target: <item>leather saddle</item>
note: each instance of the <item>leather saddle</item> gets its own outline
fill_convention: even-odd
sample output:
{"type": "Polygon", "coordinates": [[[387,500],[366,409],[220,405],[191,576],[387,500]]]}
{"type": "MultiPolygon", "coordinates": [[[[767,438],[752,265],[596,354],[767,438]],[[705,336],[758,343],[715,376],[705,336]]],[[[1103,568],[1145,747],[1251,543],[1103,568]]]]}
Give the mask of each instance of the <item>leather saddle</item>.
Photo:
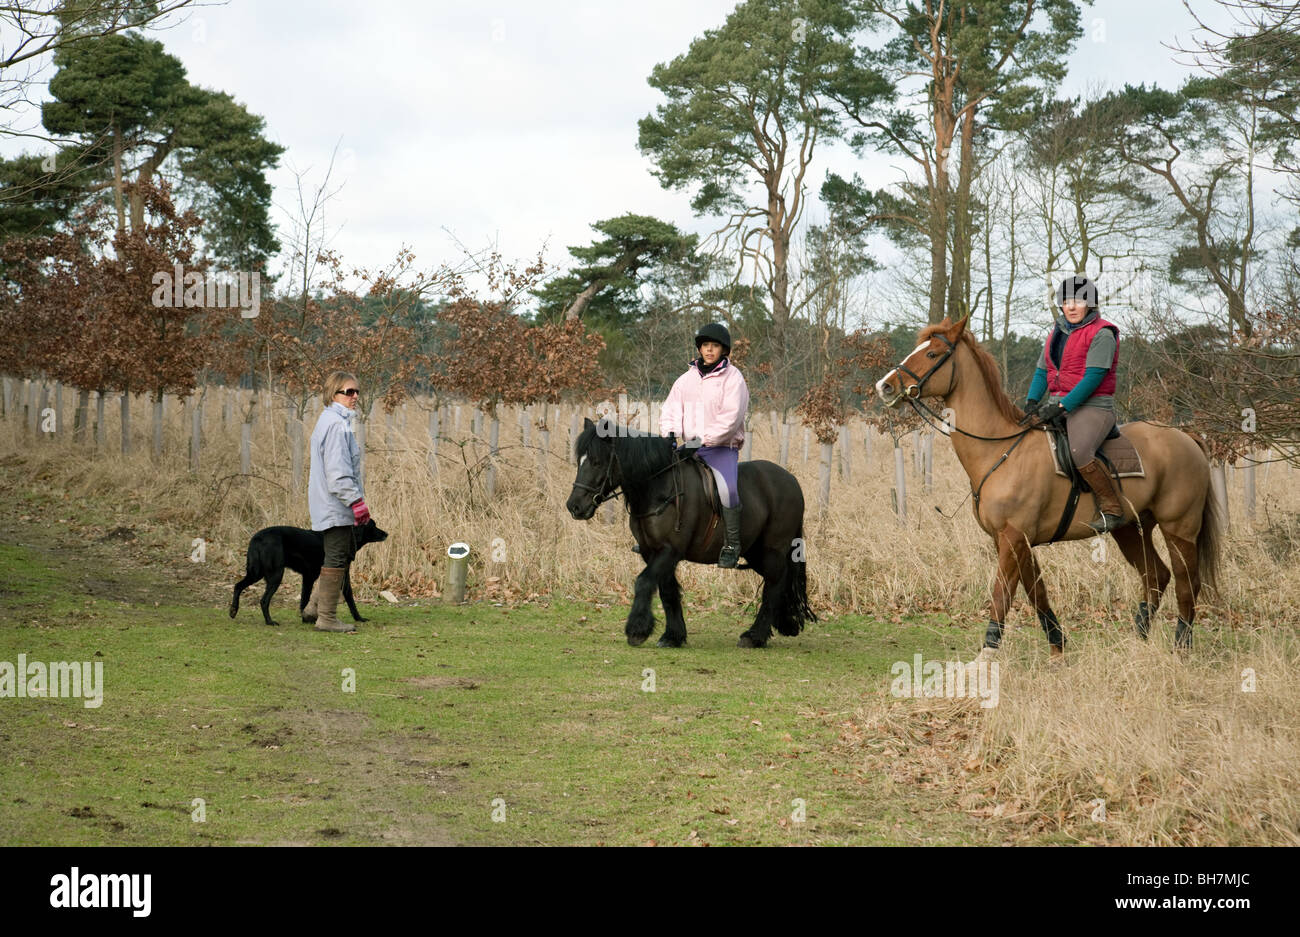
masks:
{"type": "Polygon", "coordinates": [[[704,536],[704,540],[706,543],[711,539],[720,519],[720,499],[715,476],[709,466],[700,459],[690,455],[683,460],[694,466],[699,473],[707,504],[711,514],[710,524],[704,536]]]}
{"type": "MultiPolygon", "coordinates": [[[[1099,449],[1098,456],[1116,477],[1144,477],[1145,472],[1140,455],[1130,439],[1123,435],[1118,423],[1111,430],[1099,449]]],[[[1070,479],[1078,475],[1071,456],[1066,432],[1063,427],[1052,426],[1047,431],[1049,443],[1053,453],[1056,474],[1070,479]]]]}

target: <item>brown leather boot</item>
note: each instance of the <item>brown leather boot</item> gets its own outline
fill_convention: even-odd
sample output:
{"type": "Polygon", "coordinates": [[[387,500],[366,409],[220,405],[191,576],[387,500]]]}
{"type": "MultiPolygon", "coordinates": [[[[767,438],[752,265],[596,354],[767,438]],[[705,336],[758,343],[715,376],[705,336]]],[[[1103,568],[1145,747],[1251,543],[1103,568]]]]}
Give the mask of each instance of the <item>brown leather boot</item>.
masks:
{"type": "Polygon", "coordinates": [[[1099,515],[1086,525],[1100,533],[1108,532],[1125,525],[1124,511],[1114,487],[1114,481],[1109,472],[1095,457],[1088,465],[1078,467],[1079,473],[1087,482],[1093,491],[1099,515]]]}
{"type": "Polygon", "coordinates": [[[318,631],[346,633],[357,631],[354,625],[340,622],[336,616],[336,609],[340,596],[345,568],[322,568],[317,584],[320,591],[317,603],[318,618],[314,629],[318,631]]]}

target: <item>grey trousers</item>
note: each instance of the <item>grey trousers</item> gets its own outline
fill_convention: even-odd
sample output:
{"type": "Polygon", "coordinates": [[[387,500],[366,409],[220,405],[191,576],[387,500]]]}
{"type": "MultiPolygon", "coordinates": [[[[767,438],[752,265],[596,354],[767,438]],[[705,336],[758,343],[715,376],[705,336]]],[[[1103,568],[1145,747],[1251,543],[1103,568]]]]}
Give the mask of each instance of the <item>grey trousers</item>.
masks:
{"type": "Polygon", "coordinates": [[[329,528],[323,532],[324,544],[324,557],[323,568],[345,568],[349,566],[357,550],[355,543],[355,525],[346,525],[329,528]]]}
{"type": "Polygon", "coordinates": [[[1071,455],[1075,465],[1081,467],[1085,466],[1095,458],[1096,452],[1116,422],[1114,411],[1104,408],[1083,405],[1065,417],[1071,455]]]}

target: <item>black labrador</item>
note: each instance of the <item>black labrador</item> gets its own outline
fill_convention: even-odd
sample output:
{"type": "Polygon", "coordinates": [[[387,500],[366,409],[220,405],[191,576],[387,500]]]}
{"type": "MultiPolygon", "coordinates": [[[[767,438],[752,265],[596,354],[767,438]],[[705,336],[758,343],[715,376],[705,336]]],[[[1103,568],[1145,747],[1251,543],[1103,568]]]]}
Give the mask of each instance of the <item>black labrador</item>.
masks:
{"type": "MultiPolygon", "coordinates": [[[[324,561],[323,533],[289,526],[277,526],[263,529],[254,534],[248,546],[245,577],[236,584],[229,612],[231,619],[237,616],[241,592],[264,577],[267,585],[260,603],[266,624],[272,627],[276,624],[269,615],[269,606],[272,598],[281,584],[285,569],[290,569],[302,575],[303,581],[299,608],[300,614],[308,602],[324,561]]],[[[357,550],[368,543],[384,541],[389,535],[377,526],[372,519],[355,528],[357,550]]],[[[368,621],[359,614],[353,598],[349,568],[343,580],[342,594],[356,623],[368,621]]],[[[304,617],[307,622],[315,620],[304,617]]]]}

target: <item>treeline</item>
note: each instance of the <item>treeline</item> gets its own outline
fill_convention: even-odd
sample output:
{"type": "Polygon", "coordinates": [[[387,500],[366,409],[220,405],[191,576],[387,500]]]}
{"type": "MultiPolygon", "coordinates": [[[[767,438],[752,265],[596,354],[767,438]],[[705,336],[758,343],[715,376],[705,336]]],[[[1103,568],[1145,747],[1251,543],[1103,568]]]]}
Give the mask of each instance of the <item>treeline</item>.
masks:
{"type": "Polygon", "coordinates": [[[619,372],[662,385],[666,369],[644,374],[660,347],[685,348],[691,326],[718,316],[749,342],[743,353],[763,403],[823,423],[867,403],[863,374],[897,361],[921,324],[970,316],[972,330],[1000,359],[1010,391],[1021,391],[1052,314],[1051,296],[1059,279],[1078,271],[1098,281],[1104,308],[1125,326],[1120,403],[1127,415],[1176,420],[1212,436],[1223,454],[1270,445],[1292,451],[1300,440],[1300,378],[1296,371],[1300,228],[1296,146],[1300,128],[1300,3],[1265,0],[1224,0],[1214,12],[1223,29],[1187,18],[1193,38],[1184,52],[1188,78],[1178,87],[1126,86],[1067,99],[1059,91],[1071,62],[1106,52],[1107,21],[1083,16],[1088,4],[1064,0],[928,3],[749,0],[648,78],[665,100],[639,124],[639,144],[664,186],[689,192],[697,216],[716,222],[714,233],[698,245],[661,221],[629,215],[596,223],[601,238],[571,251],[577,262],[542,303],[543,316],[585,315],[600,322],[619,372]],[[882,188],[819,168],[832,141],[864,157],[885,155],[908,171],[900,182],[882,188]]]}
{"type": "MultiPolygon", "coordinates": [[[[663,101],[638,124],[638,144],[663,186],[686,192],[710,236],[686,234],[677,222],[630,213],[594,222],[592,242],[573,246],[565,269],[486,254],[426,272],[403,249],[385,269],[357,270],[322,247],[320,188],[285,235],[271,223],[268,175],[283,151],[264,136],[264,121],[222,92],[196,87],[145,28],[157,24],[158,3],[89,0],[56,15],[33,0],[20,0],[0,20],[42,34],[56,66],[40,116],[52,147],[0,163],[0,324],[13,339],[0,353],[0,368],[85,388],[183,394],[205,380],[271,385],[302,409],[325,368],[343,364],[391,408],[414,391],[462,396],[486,407],[619,392],[659,396],[685,366],[695,329],[711,319],[729,324],[758,408],[799,414],[823,436],[852,413],[872,409],[871,382],[912,347],[918,326],[964,316],[1000,362],[1013,394],[1027,386],[1050,316],[1050,294],[1058,278],[1081,271],[1098,281],[1107,313],[1125,324],[1119,403],[1129,417],[1168,418],[1212,435],[1222,451],[1300,446],[1300,375],[1296,375],[1299,279],[1300,1],[1221,0],[1228,28],[1196,27],[1186,81],[1174,89],[1132,85],[1065,99],[1059,92],[1071,61],[1105,50],[1107,22],[1085,18],[1086,1],[1036,0],[901,3],[894,0],[748,0],[648,76],[663,101]],[[906,168],[902,180],[882,188],[823,168],[831,145],[906,168]],[[251,283],[256,273],[260,297],[222,306],[207,295],[209,281],[251,283]],[[157,277],[192,278],[205,302],[188,303],[183,282],[160,294],[157,277]]],[[[0,61],[6,81],[17,62],[0,61]]]]}

